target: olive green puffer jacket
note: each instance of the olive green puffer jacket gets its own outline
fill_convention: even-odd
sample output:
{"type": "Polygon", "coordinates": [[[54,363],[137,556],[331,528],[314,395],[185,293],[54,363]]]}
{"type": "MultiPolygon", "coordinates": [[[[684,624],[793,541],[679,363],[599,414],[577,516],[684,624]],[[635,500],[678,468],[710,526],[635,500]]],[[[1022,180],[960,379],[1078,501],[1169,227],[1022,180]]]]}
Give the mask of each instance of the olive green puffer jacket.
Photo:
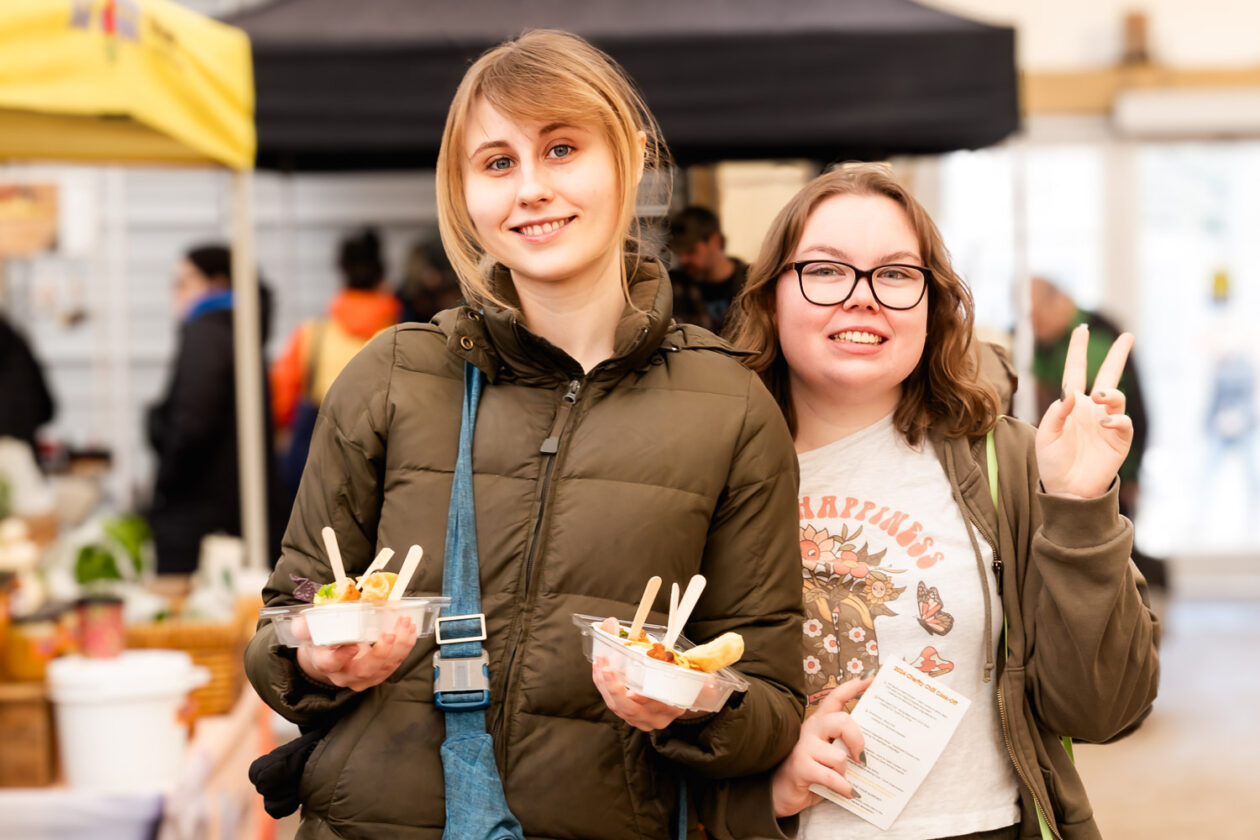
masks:
{"type": "MultiPolygon", "coordinates": [[[[765,772],[788,754],[797,736],[803,704],[798,650],[800,613],[796,526],[797,469],[791,439],[773,399],[725,345],[705,331],[671,324],[669,283],[658,263],[646,261],[631,282],[631,301],[617,330],[614,356],[585,374],[576,362],[503,311],[449,310],[432,325],[404,324],[376,338],[346,367],[323,404],[281,557],[264,595],[268,605],[292,603],[291,573],[322,582],[332,578],[319,535],[323,525],[334,526],[349,573],[361,571],[381,547],[424,546],[425,559],[408,592],[440,593],[446,520],[459,426],[465,359],[487,374],[474,439],[474,490],[492,696],[487,718],[509,804],[530,838],[634,840],[671,837],[680,774],[685,772],[708,823],[774,827],[768,800],[707,796],[705,780],[765,772]],[[734,629],[747,643],[739,668],[752,685],[715,715],[647,735],[628,726],[607,709],[594,685],[572,614],[631,616],[649,575],[666,581],[651,620],[664,624],[669,582],[685,582],[698,572],[709,582],[684,632],[697,643],[734,629]]],[[[334,722],[308,762],[301,784],[304,838],[440,838],[445,806],[439,752],[445,723],[432,701],[432,637],[422,638],[391,679],[358,695],[307,681],[265,621],[245,654],[249,678],[267,703],[294,722],[334,722]]]]}

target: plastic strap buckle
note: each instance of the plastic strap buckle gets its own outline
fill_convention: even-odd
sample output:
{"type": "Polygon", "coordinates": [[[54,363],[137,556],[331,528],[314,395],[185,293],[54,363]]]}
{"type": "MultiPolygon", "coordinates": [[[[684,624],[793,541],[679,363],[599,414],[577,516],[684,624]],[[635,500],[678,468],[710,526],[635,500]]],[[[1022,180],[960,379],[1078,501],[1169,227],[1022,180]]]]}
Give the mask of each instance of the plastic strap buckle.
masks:
{"type": "Polygon", "coordinates": [[[445,658],[439,649],[433,656],[435,705],[442,710],[469,711],[487,708],[490,702],[488,656],[484,651],[478,656],[445,658]]]}
{"type": "Polygon", "coordinates": [[[435,639],[437,645],[478,642],[483,641],[487,638],[486,620],[484,613],[440,617],[436,620],[435,629],[435,639]],[[479,620],[479,626],[478,635],[465,637],[449,638],[443,638],[442,629],[443,623],[470,620],[479,620]]]}

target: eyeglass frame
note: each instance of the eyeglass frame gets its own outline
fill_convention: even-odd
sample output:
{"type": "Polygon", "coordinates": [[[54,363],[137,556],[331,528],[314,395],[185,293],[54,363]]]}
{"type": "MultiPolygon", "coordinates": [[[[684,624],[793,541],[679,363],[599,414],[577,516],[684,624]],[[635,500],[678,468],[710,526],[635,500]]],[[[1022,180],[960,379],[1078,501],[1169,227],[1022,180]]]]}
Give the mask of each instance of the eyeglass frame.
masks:
{"type": "Polygon", "coordinates": [[[931,282],[935,278],[932,270],[924,266],[902,263],[881,264],[865,271],[845,261],[835,260],[816,259],[789,263],[785,268],[792,268],[798,277],[798,287],[804,299],[813,306],[834,306],[841,305],[848,301],[856,290],[861,280],[866,279],[873,298],[881,307],[895,311],[907,311],[915,308],[921,303],[931,282]],[[823,263],[844,266],[853,270],[855,276],[851,287],[845,297],[834,303],[819,303],[809,298],[804,288],[803,267],[814,263],[823,263]],[[892,306],[881,301],[875,289],[873,281],[875,272],[887,267],[895,267],[913,269],[923,273],[923,284],[919,296],[912,305],[903,307],[892,306]]]}

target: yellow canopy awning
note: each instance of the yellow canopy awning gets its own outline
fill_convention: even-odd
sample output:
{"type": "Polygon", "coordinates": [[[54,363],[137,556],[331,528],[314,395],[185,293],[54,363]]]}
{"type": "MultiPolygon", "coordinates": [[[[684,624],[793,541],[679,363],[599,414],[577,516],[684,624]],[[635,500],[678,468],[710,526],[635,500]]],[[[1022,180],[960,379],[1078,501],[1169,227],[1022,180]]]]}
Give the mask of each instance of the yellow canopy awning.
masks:
{"type": "Polygon", "coordinates": [[[237,169],[252,169],[256,148],[252,64],[248,37],[241,31],[198,14],[169,0],[4,0],[0,8],[0,158],[114,162],[185,163],[216,162],[237,169]]]}

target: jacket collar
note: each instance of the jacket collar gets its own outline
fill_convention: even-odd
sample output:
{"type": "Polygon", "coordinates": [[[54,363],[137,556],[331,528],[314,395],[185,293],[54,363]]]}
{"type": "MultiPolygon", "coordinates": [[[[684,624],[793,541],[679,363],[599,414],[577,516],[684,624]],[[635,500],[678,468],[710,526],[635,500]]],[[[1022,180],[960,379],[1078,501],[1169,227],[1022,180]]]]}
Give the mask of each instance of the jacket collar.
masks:
{"type": "MultiPolygon", "coordinates": [[[[482,313],[464,306],[434,320],[448,335],[447,346],[452,353],[482,369],[491,382],[504,378],[540,383],[586,376],[578,362],[552,343],[530,331],[514,311],[488,305],[482,313]]],[[[596,367],[590,375],[616,377],[646,364],[660,346],[671,324],[672,290],[666,271],[657,260],[646,258],[639,261],[637,267],[627,261],[630,297],[615,331],[613,356],[596,367]]],[[[491,283],[502,298],[513,304],[518,302],[507,268],[500,265],[494,267],[491,283]]]]}
{"type": "Polygon", "coordinates": [[[203,315],[214,312],[231,310],[233,306],[233,293],[231,289],[219,290],[209,292],[196,300],[189,309],[184,319],[184,323],[188,323],[203,315]]]}

